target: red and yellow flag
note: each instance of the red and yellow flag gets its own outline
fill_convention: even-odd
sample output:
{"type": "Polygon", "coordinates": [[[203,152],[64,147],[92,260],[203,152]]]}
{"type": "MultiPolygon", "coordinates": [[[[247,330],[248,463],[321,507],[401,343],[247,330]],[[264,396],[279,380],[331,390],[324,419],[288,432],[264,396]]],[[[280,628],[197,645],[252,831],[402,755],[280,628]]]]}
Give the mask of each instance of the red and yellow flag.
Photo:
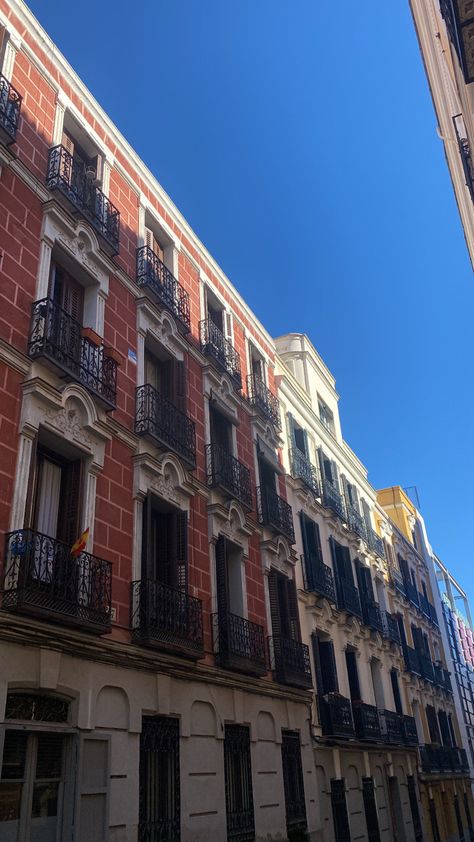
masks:
{"type": "Polygon", "coordinates": [[[73,545],[70,551],[71,557],[76,558],[86,547],[89,535],[90,530],[88,527],[76,541],[73,545]]]}

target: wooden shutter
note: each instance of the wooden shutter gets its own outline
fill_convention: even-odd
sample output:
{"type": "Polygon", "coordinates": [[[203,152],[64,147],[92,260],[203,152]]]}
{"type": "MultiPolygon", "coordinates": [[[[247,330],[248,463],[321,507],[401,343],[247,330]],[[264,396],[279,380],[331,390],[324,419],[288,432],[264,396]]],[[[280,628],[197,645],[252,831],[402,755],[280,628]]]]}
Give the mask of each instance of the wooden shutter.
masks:
{"type": "Polygon", "coordinates": [[[152,579],[154,575],[154,565],[152,561],[152,536],[151,513],[152,510],[150,493],[142,503],[142,549],[141,576],[143,580],[152,579]]]}
{"type": "Polygon", "coordinates": [[[371,520],[370,509],[366,500],[362,498],[361,502],[363,514],[366,525],[368,529],[372,529],[372,524],[371,520]]]}
{"type": "Polygon", "coordinates": [[[186,368],[184,360],[174,360],[174,367],[173,371],[174,379],[174,402],[176,407],[182,412],[186,412],[186,368]]]}
{"type": "Polygon", "coordinates": [[[174,513],[163,513],[152,509],[151,517],[152,533],[152,550],[150,562],[150,568],[151,578],[166,584],[173,586],[176,584],[176,566],[174,558],[173,546],[175,518],[174,513]]]}
{"type": "Polygon", "coordinates": [[[361,592],[369,601],[373,602],[375,601],[373,589],[373,586],[370,569],[364,565],[363,566],[357,558],[355,563],[359,588],[361,592]]]}
{"type": "Polygon", "coordinates": [[[147,350],[145,350],[144,360],[145,364],[145,383],[151,385],[154,389],[159,389],[158,360],[147,350]]]}
{"type": "Polygon", "coordinates": [[[333,818],[335,842],[348,842],[351,838],[345,791],[345,783],[344,779],[337,779],[333,778],[331,781],[331,802],[333,818]]]}
{"type": "Polygon", "coordinates": [[[223,311],[223,318],[224,334],[226,339],[233,343],[233,323],[232,314],[227,311],[223,311]]]}
{"type": "Polygon", "coordinates": [[[430,736],[431,742],[436,743],[440,743],[440,737],[437,718],[435,710],[433,706],[427,705],[425,709],[426,715],[430,736]]]}
{"type": "Polygon", "coordinates": [[[340,692],[339,691],[336,662],[333,641],[319,641],[319,653],[322,676],[324,694],[340,692]]]}
{"type": "Polygon", "coordinates": [[[303,427],[302,431],[304,447],[305,454],[308,459],[310,458],[309,443],[308,434],[307,430],[303,427]]]}
{"type": "Polygon", "coordinates": [[[220,535],[216,543],[215,553],[216,557],[216,579],[217,605],[219,614],[226,614],[229,609],[228,579],[227,570],[227,540],[224,536],[220,535]]]}
{"type": "MultiPolygon", "coordinates": [[[[66,543],[72,547],[79,536],[81,528],[81,507],[82,477],[82,460],[78,459],[64,466],[61,487],[61,498],[59,511],[57,535],[58,539],[66,543]]],[[[86,528],[91,525],[85,524],[86,528]]]]}
{"type": "Polygon", "coordinates": [[[341,576],[348,582],[353,585],[354,581],[353,568],[351,560],[349,548],[341,545],[336,545],[337,555],[340,560],[339,565],[341,572],[341,576]]]}
{"type": "Polygon", "coordinates": [[[398,672],[393,668],[390,672],[390,676],[393,695],[395,707],[396,712],[401,715],[403,714],[403,710],[398,679],[398,672]]]}
{"type": "Polygon", "coordinates": [[[154,253],[163,263],[164,254],[161,247],[152,230],[145,226],[145,243],[154,253]]]}
{"type": "Polygon", "coordinates": [[[295,427],[295,422],[294,418],[291,413],[288,412],[286,418],[287,424],[288,442],[289,446],[292,450],[296,450],[295,427]]]}
{"type": "Polygon", "coordinates": [[[74,154],[74,141],[70,135],[64,130],[62,134],[61,144],[67,151],[72,157],[74,154]]]}
{"type": "Polygon", "coordinates": [[[368,842],[380,842],[381,837],[378,820],[378,813],[375,795],[374,782],[372,777],[362,777],[363,799],[366,822],[368,842]]]}
{"type": "Polygon", "coordinates": [[[175,518],[175,531],[176,553],[177,579],[177,586],[182,592],[187,593],[188,589],[188,513],[185,511],[177,511],[175,518]]]}
{"type": "Polygon", "coordinates": [[[408,564],[406,560],[398,553],[398,560],[399,566],[402,576],[404,580],[410,582],[411,580],[408,564]]]}
{"type": "Polygon", "coordinates": [[[300,639],[300,633],[297,592],[295,581],[287,577],[286,581],[288,613],[288,623],[291,639],[299,641],[300,639]]]}
{"type": "Polygon", "coordinates": [[[411,630],[412,628],[412,635],[414,644],[414,648],[421,654],[425,654],[425,645],[422,630],[417,627],[412,625],[411,630]]]}
{"type": "Polygon", "coordinates": [[[82,323],[83,314],[84,288],[70,276],[63,272],[62,287],[62,301],[61,305],[64,311],[76,321],[82,323]]]}
{"type": "Polygon", "coordinates": [[[351,508],[352,506],[350,494],[349,489],[349,484],[345,476],[342,473],[341,478],[344,498],[347,507],[351,508]]]}
{"type": "Polygon", "coordinates": [[[303,546],[303,552],[307,563],[313,562],[320,563],[323,561],[319,527],[317,523],[313,521],[302,512],[299,513],[303,546]]]}
{"type": "Polygon", "coordinates": [[[356,657],[356,652],[349,650],[351,651],[346,651],[346,662],[348,677],[350,692],[351,701],[360,701],[361,699],[360,687],[356,657]]]}
{"type": "Polygon", "coordinates": [[[278,574],[276,570],[272,568],[268,576],[269,597],[272,628],[272,633],[274,637],[281,637],[281,628],[280,605],[278,589],[278,574]]]}
{"type": "Polygon", "coordinates": [[[173,401],[174,395],[174,386],[173,359],[167,359],[169,360],[159,361],[157,370],[158,380],[158,391],[168,400],[173,401]]]}
{"type": "Polygon", "coordinates": [[[76,804],[74,834],[74,842],[107,842],[109,835],[109,815],[110,739],[107,735],[97,734],[80,735],[80,739],[77,772],[76,804]]]}

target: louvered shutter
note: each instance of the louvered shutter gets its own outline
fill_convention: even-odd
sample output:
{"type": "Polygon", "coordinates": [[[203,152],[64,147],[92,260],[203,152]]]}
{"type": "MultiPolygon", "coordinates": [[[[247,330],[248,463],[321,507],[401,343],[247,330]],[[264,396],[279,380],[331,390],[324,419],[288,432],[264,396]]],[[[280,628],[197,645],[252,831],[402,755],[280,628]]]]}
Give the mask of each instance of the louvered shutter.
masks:
{"type": "Polygon", "coordinates": [[[158,388],[163,397],[173,402],[174,396],[174,384],[173,361],[174,360],[170,359],[165,361],[160,361],[158,371],[158,378],[159,386],[158,388]]]}
{"type": "Polygon", "coordinates": [[[316,632],[312,632],[311,637],[316,678],[316,689],[318,696],[324,695],[325,691],[322,672],[320,656],[320,642],[316,632]]]}
{"type": "Polygon", "coordinates": [[[419,653],[424,654],[425,652],[425,645],[422,630],[415,626],[412,626],[412,638],[413,636],[414,647],[419,653]]]}
{"type": "Polygon", "coordinates": [[[182,412],[186,412],[186,368],[184,360],[174,360],[174,402],[177,408],[182,412]]]}
{"type": "Polygon", "coordinates": [[[398,672],[393,668],[390,672],[390,676],[393,695],[395,707],[396,712],[401,715],[403,714],[403,710],[398,679],[398,672]]]}
{"type": "Polygon", "coordinates": [[[320,471],[321,478],[324,480],[328,477],[326,477],[325,465],[325,459],[323,451],[321,447],[318,447],[317,450],[318,459],[320,471]]]}
{"type": "Polygon", "coordinates": [[[233,344],[233,323],[232,314],[227,311],[223,311],[223,318],[224,334],[227,340],[233,344]]]}
{"type": "Polygon", "coordinates": [[[372,529],[372,525],[371,518],[370,509],[366,500],[362,498],[361,502],[364,519],[367,527],[367,529],[372,529]]]}
{"type": "Polygon", "coordinates": [[[323,680],[324,693],[326,694],[339,692],[336,662],[333,641],[319,641],[319,649],[320,663],[323,680]]]}
{"type": "Polygon", "coordinates": [[[349,490],[349,484],[345,476],[342,473],[341,478],[344,498],[346,505],[346,507],[350,508],[352,507],[350,495],[349,490]]]}
{"type": "Polygon", "coordinates": [[[357,572],[358,585],[361,592],[368,601],[373,602],[375,601],[373,589],[373,585],[371,576],[370,569],[364,565],[357,559],[355,563],[357,572]]]}
{"type": "Polygon", "coordinates": [[[338,545],[337,548],[337,552],[340,559],[340,568],[342,572],[342,577],[347,581],[352,584],[354,584],[353,566],[352,565],[349,548],[344,546],[338,545]]]}
{"type": "Polygon", "coordinates": [[[307,431],[304,427],[302,431],[305,454],[308,459],[310,458],[309,442],[308,433],[307,431]]]}
{"type": "Polygon", "coordinates": [[[217,540],[215,549],[216,561],[216,579],[217,601],[219,614],[223,614],[228,612],[229,601],[228,596],[227,558],[227,541],[225,537],[221,535],[217,540]]]}
{"type": "Polygon", "coordinates": [[[307,527],[309,520],[306,516],[302,510],[299,514],[300,521],[301,535],[302,533],[303,552],[306,563],[310,564],[310,544],[308,540],[307,527]]]}
{"type": "Polygon", "coordinates": [[[74,142],[71,136],[67,132],[63,131],[62,136],[61,145],[66,149],[68,153],[72,156],[74,155],[74,142]]]}
{"type": "Polygon", "coordinates": [[[287,429],[288,439],[288,444],[291,451],[294,451],[296,447],[295,432],[295,423],[294,418],[289,411],[286,416],[287,429]]]}
{"type": "Polygon", "coordinates": [[[173,586],[175,583],[176,565],[173,556],[173,544],[175,517],[174,513],[163,514],[162,512],[152,511],[152,556],[154,567],[152,578],[160,582],[173,586]]]}
{"type": "Polygon", "coordinates": [[[178,587],[183,593],[187,593],[188,589],[188,513],[185,511],[180,511],[176,513],[175,522],[176,546],[177,582],[178,587]]]}
{"type": "Polygon", "coordinates": [[[152,560],[152,537],[151,514],[151,499],[149,493],[142,504],[142,550],[141,575],[143,580],[152,579],[154,576],[154,564],[152,560]]]}
{"type": "Polygon", "coordinates": [[[281,637],[281,628],[280,605],[278,590],[278,573],[272,568],[268,576],[269,599],[272,628],[272,633],[274,637],[281,637]]]}
{"type": "Polygon", "coordinates": [[[288,624],[291,639],[299,641],[300,639],[300,633],[297,592],[295,581],[287,577],[286,581],[288,613],[288,624]]]}
{"type": "Polygon", "coordinates": [[[106,842],[109,838],[109,820],[110,738],[104,734],[89,734],[80,736],[77,770],[76,803],[74,831],[74,842],[106,842]]]}
{"type": "Polygon", "coordinates": [[[398,553],[398,561],[400,570],[403,578],[405,582],[410,582],[411,580],[407,561],[398,553]]]}
{"type": "Polygon", "coordinates": [[[435,710],[433,706],[427,705],[425,710],[426,714],[430,737],[430,741],[433,743],[440,743],[440,736],[439,732],[438,723],[435,710]]]}
{"type": "MultiPolygon", "coordinates": [[[[64,542],[72,547],[79,536],[80,529],[82,460],[75,460],[63,468],[63,477],[61,491],[61,497],[58,521],[58,528],[57,535],[58,539],[64,542]]],[[[86,524],[86,529],[89,525],[90,524],[86,524]]]]}

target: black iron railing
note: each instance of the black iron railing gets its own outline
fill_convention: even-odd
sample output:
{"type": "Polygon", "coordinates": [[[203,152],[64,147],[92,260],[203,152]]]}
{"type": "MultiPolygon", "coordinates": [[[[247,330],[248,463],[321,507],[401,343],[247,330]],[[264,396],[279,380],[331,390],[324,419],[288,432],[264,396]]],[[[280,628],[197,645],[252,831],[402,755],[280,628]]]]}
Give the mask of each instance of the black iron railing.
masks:
{"type": "Polygon", "coordinates": [[[247,391],[250,404],[256,408],[265,418],[271,422],[276,429],[281,429],[279,400],[266,385],[263,379],[254,374],[247,375],[247,391]]]}
{"type": "Polygon", "coordinates": [[[352,505],[346,505],[346,517],[348,526],[350,530],[361,538],[366,541],[368,540],[367,536],[366,525],[364,518],[352,505]]]}
{"type": "Polygon", "coordinates": [[[177,408],[151,385],[147,384],[136,388],[136,399],[135,432],[139,435],[148,435],[183,458],[192,469],[196,466],[196,449],[195,424],[188,416],[177,408]]]}
{"type": "Polygon", "coordinates": [[[384,626],[382,616],[382,612],[377,602],[370,599],[362,599],[361,604],[364,623],[370,628],[383,634],[384,630],[384,626]]]}
{"type": "Polygon", "coordinates": [[[137,643],[169,649],[179,654],[190,655],[197,658],[203,656],[203,629],[201,600],[190,596],[184,592],[168,585],[155,580],[146,579],[131,583],[131,619],[132,639],[137,643]]]}
{"type": "Polygon", "coordinates": [[[459,773],[468,771],[469,767],[466,750],[455,746],[444,746],[436,744],[426,744],[419,747],[422,770],[427,773],[452,772],[459,773]]]}
{"type": "Polygon", "coordinates": [[[97,346],[82,334],[83,326],[51,299],[46,298],[33,303],[30,333],[28,343],[28,355],[33,359],[41,357],[46,359],[70,378],[80,383],[102,401],[109,410],[116,407],[117,362],[106,355],[103,345],[97,346]]]}
{"type": "Polygon", "coordinates": [[[293,544],[295,539],[292,508],[283,498],[278,495],[271,489],[262,486],[257,489],[257,499],[258,517],[261,524],[269,527],[288,538],[293,544]]]}
{"type": "Polygon", "coordinates": [[[19,121],[22,99],[22,97],[9,81],[0,73],[0,138],[7,146],[15,142],[19,121]]]}
{"type": "Polygon", "coordinates": [[[252,486],[250,470],[225,449],[215,444],[208,444],[206,447],[207,481],[209,487],[219,487],[223,489],[232,497],[241,502],[243,506],[249,510],[253,508],[252,486]]]}
{"type": "Polygon", "coordinates": [[[358,589],[350,582],[336,574],[335,573],[335,578],[337,601],[338,608],[345,610],[350,614],[358,617],[362,620],[362,609],[358,589]]]}
{"type": "Polygon", "coordinates": [[[330,567],[322,562],[320,559],[313,555],[302,555],[301,558],[304,586],[306,591],[315,592],[325,597],[331,601],[336,603],[336,597],[333,573],[330,567]]]}
{"type": "Polygon", "coordinates": [[[321,494],[317,470],[305,454],[296,448],[291,448],[290,452],[291,474],[294,479],[300,479],[318,498],[321,494]]]}
{"type": "Polygon", "coordinates": [[[75,161],[70,152],[62,144],[49,149],[46,185],[51,191],[57,191],[72,212],[80,215],[88,221],[99,236],[108,253],[112,256],[118,254],[120,235],[120,213],[106,196],[101,189],[88,179],[84,165],[75,161]]]}
{"type": "Polygon", "coordinates": [[[190,328],[190,306],[189,295],[172,273],[149,246],[144,245],[136,250],[136,282],[139,287],[152,292],[161,302],[164,306],[174,314],[188,332],[190,328]]]}
{"type": "MultiPolygon", "coordinates": [[[[255,838],[255,827],[253,797],[250,731],[248,726],[229,724],[224,726],[224,771],[226,806],[226,842],[253,842],[255,838]]],[[[175,842],[175,837],[171,837],[163,842],[175,842]]],[[[148,842],[160,842],[162,841],[153,839],[148,842]]]]}
{"type": "Polygon", "coordinates": [[[396,744],[404,744],[403,718],[402,715],[392,711],[379,709],[378,714],[380,726],[380,730],[382,739],[385,743],[396,744]]]}
{"type": "Polygon", "coordinates": [[[331,693],[324,696],[318,696],[318,704],[322,731],[324,735],[350,738],[355,736],[354,723],[353,721],[351,701],[338,693],[331,693]]]}
{"type": "Polygon", "coordinates": [[[385,550],[383,540],[375,531],[372,527],[366,524],[367,540],[370,549],[374,551],[378,557],[384,559],[385,557],[385,550]]]}
{"type": "Polygon", "coordinates": [[[303,688],[312,688],[312,677],[310,664],[309,647],[300,641],[279,636],[269,637],[269,649],[270,665],[276,681],[283,684],[303,688]]]}
{"type": "Polygon", "coordinates": [[[344,504],[342,496],[334,485],[330,481],[323,477],[322,483],[323,499],[324,505],[335,513],[343,522],[346,518],[344,504]]]}
{"type": "Polygon", "coordinates": [[[361,701],[352,701],[352,707],[353,717],[356,734],[359,739],[371,741],[381,741],[381,736],[380,725],[377,708],[361,701]]]}
{"type": "Polygon", "coordinates": [[[180,721],[173,716],[142,716],[142,728],[140,736],[138,827],[137,842],[180,842],[181,836],[180,762],[180,721]]]}
{"type": "Polygon", "coordinates": [[[307,824],[305,798],[305,792],[301,754],[300,736],[298,732],[282,730],[282,767],[284,784],[287,842],[304,842],[307,838],[307,824]]]}
{"type": "Polygon", "coordinates": [[[238,353],[234,348],[229,340],[226,339],[221,331],[214,323],[211,318],[209,318],[200,322],[200,335],[201,349],[204,354],[213,358],[221,368],[225,370],[232,380],[236,389],[241,389],[242,385],[241,366],[240,357],[238,353]]]}
{"type": "Polygon", "coordinates": [[[418,746],[418,737],[416,723],[415,718],[411,716],[407,715],[403,715],[402,720],[402,724],[404,741],[406,745],[414,746],[418,746]]]}
{"type": "Polygon", "coordinates": [[[109,632],[111,624],[112,563],[82,551],[76,558],[71,557],[71,546],[36,531],[25,529],[6,534],[3,576],[1,584],[3,609],[42,617],[69,625],[77,625],[100,634],[109,632]]]}
{"type": "Polygon", "coordinates": [[[400,635],[398,625],[396,618],[391,613],[386,611],[382,611],[383,632],[383,636],[389,640],[401,646],[401,642],[400,635]]]}
{"type": "Polygon", "coordinates": [[[403,648],[403,653],[405,665],[405,670],[419,676],[421,675],[421,666],[420,662],[419,653],[414,648],[404,645],[403,648]]]}
{"type": "Polygon", "coordinates": [[[421,676],[426,680],[432,683],[434,682],[434,675],[433,664],[430,657],[422,653],[418,653],[421,671],[421,676]]]}
{"type": "Polygon", "coordinates": [[[262,675],[267,671],[267,665],[264,628],[260,625],[232,613],[223,611],[212,615],[212,624],[214,651],[219,666],[226,669],[233,669],[251,674],[262,675]]]}

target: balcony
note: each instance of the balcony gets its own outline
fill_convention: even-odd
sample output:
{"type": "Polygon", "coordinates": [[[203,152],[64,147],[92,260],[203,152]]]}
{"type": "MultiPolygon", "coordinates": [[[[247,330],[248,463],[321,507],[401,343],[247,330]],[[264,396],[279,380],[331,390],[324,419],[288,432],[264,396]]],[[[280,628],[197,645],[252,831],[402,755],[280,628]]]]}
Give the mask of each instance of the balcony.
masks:
{"type": "Polygon", "coordinates": [[[315,556],[311,555],[301,556],[301,560],[304,584],[305,591],[317,593],[325,597],[332,602],[336,603],[336,597],[333,573],[330,567],[315,556]]]}
{"type": "Polygon", "coordinates": [[[4,76],[0,73],[0,140],[6,147],[15,142],[19,121],[22,99],[20,94],[4,76]]]}
{"type": "Polygon", "coordinates": [[[248,511],[252,510],[253,504],[250,470],[227,451],[218,445],[206,444],[207,483],[209,487],[219,487],[234,499],[238,500],[248,511]]]}
{"type": "Polygon", "coordinates": [[[362,611],[358,589],[354,585],[336,574],[335,578],[337,599],[338,608],[345,610],[351,615],[356,616],[362,620],[362,611]]]}
{"type": "Polygon", "coordinates": [[[351,703],[350,700],[337,693],[331,693],[322,697],[318,695],[318,702],[322,731],[323,735],[345,738],[354,738],[355,734],[351,703]]]}
{"type": "Polygon", "coordinates": [[[267,665],[265,647],[265,637],[263,627],[244,618],[228,612],[219,612],[211,617],[214,648],[217,663],[221,668],[233,670],[256,676],[264,675],[267,671],[267,665]]]}
{"type": "Polygon", "coordinates": [[[269,637],[270,666],[273,672],[275,681],[282,684],[303,689],[312,688],[312,677],[310,664],[309,647],[305,644],[293,639],[277,636],[269,637]]]}
{"type": "Polygon", "coordinates": [[[84,166],[77,164],[67,149],[61,145],[57,145],[49,150],[46,184],[49,190],[56,193],[58,200],[69,212],[86,220],[93,228],[99,237],[103,249],[110,256],[115,256],[119,251],[120,227],[120,213],[105,195],[100,188],[87,178],[84,166]]]}
{"type": "Polygon", "coordinates": [[[172,313],[179,321],[187,333],[190,329],[190,310],[189,295],[150,247],[145,245],[137,249],[136,256],[136,282],[138,287],[152,294],[153,298],[172,313]]]}
{"type": "Polygon", "coordinates": [[[131,618],[132,640],[136,643],[195,659],[204,657],[203,638],[202,605],[200,600],[168,585],[155,580],[142,580],[131,583],[131,618]]]}
{"type": "Polygon", "coordinates": [[[421,677],[433,684],[434,681],[434,675],[433,664],[430,657],[422,653],[418,653],[419,660],[421,669],[421,677]]]}
{"type": "Polygon", "coordinates": [[[469,766],[465,749],[449,746],[444,746],[436,744],[426,744],[419,747],[422,771],[428,774],[433,774],[446,772],[451,773],[461,773],[468,772],[469,766]]]}
{"type": "Polygon", "coordinates": [[[291,474],[294,479],[300,479],[318,498],[321,493],[319,484],[317,471],[305,454],[296,448],[291,448],[290,452],[291,474]]]}
{"type": "Polygon", "coordinates": [[[386,611],[382,611],[383,635],[385,638],[396,644],[401,645],[401,641],[400,636],[398,625],[396,618],[390,613],[386,611]]]}
{"type": "Polygon", "coordinates": [[[95,344],[86,336],[80,323],[74,319],[50,299],[46,298],[33,303],[30,333],[28,343],[28,354],[31,359],[41,358],[68,380],[75,381],[81,384],[101,402],[106,410],[113,410],[116,406],[117,361],[108,355],[104,346],[95,344]]]}
{"type": "Polygon", "coordinates": [[[435,662],[433,665],[434,680],[434,684],[441,689],[449,693],[452,693],[452,687],[451,682],[450,675],[449,671],[444,668],[441,662],[435,662]]]}
{"type": "Polygon", "coordinates": [[[379,710],[378,714],[380,725],[380,730],[382,741],[386,743],[399,745],[404,743],[403,717],[399,714],[395,712],[387,710],[379,710]]]}
{"type": "Polygon", "coordinates": [[[348,526],[351,531],[365,541],[368,541],[365,521],[362,515],[352,506],[348,505],[346,509],[346,517],[348,526]]]}
{"type": "Polygon", "coordinates": [[[233,347],[230,341],[226,339],[220,330],[210,318],[200,322],[200,335],[201,349],[202,353],[211,358],[217,363],[217,365],[227,373],[233,382],[235,389],[240,390],[242,386],[242,382],[240,356],[233,347]]]}
{"type": "Polygon", "coordinates": [[[281,430],[280,415],[279,400],[266,385],[262,379],[256,375],[251,374],[247,376],[247,391],[250,404],[259,411],[264,418],[272,423],[275,428],[281,430]]]}
{"type": "Polygon", "coordinates": [[[325,507],[333,511],[338,516],[340,520],[345,521],[345,513],[343,499],[341,495],[334,485],[326,479],[323,479],[322,483],[323,497],[323,502],[325,507]]]}
{"type": "Polygon", "coordinates": [[[358,701],[352,701],[352,709],[354,724],[356,735],[359,739],[374,742],[380,742],[381,738],[380,722],[379,721],[377,708],[371,705],[358,701]]]}
{"type": "Polygon", "coordinates": [[[405,671],[410,672],[416,675],[421,676],[421,666],[419,657],[419,653],[413,648],[406,645],[403,648],[403,652],[405,664],[405,671]]]}
{"type": "Polygon", "coordinates": [[[392,586],[394,587],[398,594],[406,598],[405,582],[401,574],[397,568],[392,565],[390,567],[390,578],[392,586]]]}
{"type": "Polygon", "coordinates": [[[3,578],[1,585],[3,593],[2,605],[3,609],[70,626],[77,626],[84,630],[98,634],[109,633],[111,625],[111,593],[112,567],[111,563],[85,552],[80,553],[76,558],[71,558],[71,546],[32,530],[26,529],[6,534],[3,578]]]}
{"type": "Polygon", "coordinates": [[[158,445],[170,450],[180,456],[190,469],[194,469],[196,465],[196,451],[195,428],[194,422],[184,413],[177,408],[152,386],[147,384],[136,388],[136,400],[135,431],[138,436],[147,436],[154,440],[158,445]]]}
{"type": "Polygon", "coordinates": [[[364,623],[370,628],[379,632],[382,636],[384,632],[384,626],[382,617],[382,613],[378,604],[378,603],[372,600],[361,600],[361,604],[364,623]]]}
{"type": "Polygon", "coordinates": [[[426,596],[422,592],[418,592],[418,603],[420,611],[429,619],[431,619],[430,608],[430,604],[426,596]]]}
{"type": "Polygon", "coordinates": [[[385,559],[385,550],[383,541],[380,537],[375,531],[372,527],[366,525],[367,538],[367,542],[370,549],[381,559],[385,559]]]}
{"type": "Polygon", "coordinates": [[[470,46],[474,37],[474,13],[469,10],[470,4],[465,2],[465,0],[440,0],[440,7],[442,15],[445,21],[449,37],[457,54],[466,85],[474,81],[474,59],[472,55],[472,50],[470,46]]]}
{"type": "Polygon", "coordinates": [[[404,582],[404,593],[407,599],[415,606],[419,609],[419,599],[418,592],[416,587],[410,580],[406,579],[404,582]]]}
{"type": "Polygon", "coordinates": [[[414,717],[407,715],[403,715],[402,720],[403,735],[405,744],[409,746],[418,746],[418,738],[416,724],[414,717]]]}
{"type": "Polygon", "coordinates": [[[272,490],[265,487],[261,487],[257,489],[257,499],[258,517],[259,523],[288,538],[292,544],[295,540],[292,508],[286,501],[272,490]]]}

